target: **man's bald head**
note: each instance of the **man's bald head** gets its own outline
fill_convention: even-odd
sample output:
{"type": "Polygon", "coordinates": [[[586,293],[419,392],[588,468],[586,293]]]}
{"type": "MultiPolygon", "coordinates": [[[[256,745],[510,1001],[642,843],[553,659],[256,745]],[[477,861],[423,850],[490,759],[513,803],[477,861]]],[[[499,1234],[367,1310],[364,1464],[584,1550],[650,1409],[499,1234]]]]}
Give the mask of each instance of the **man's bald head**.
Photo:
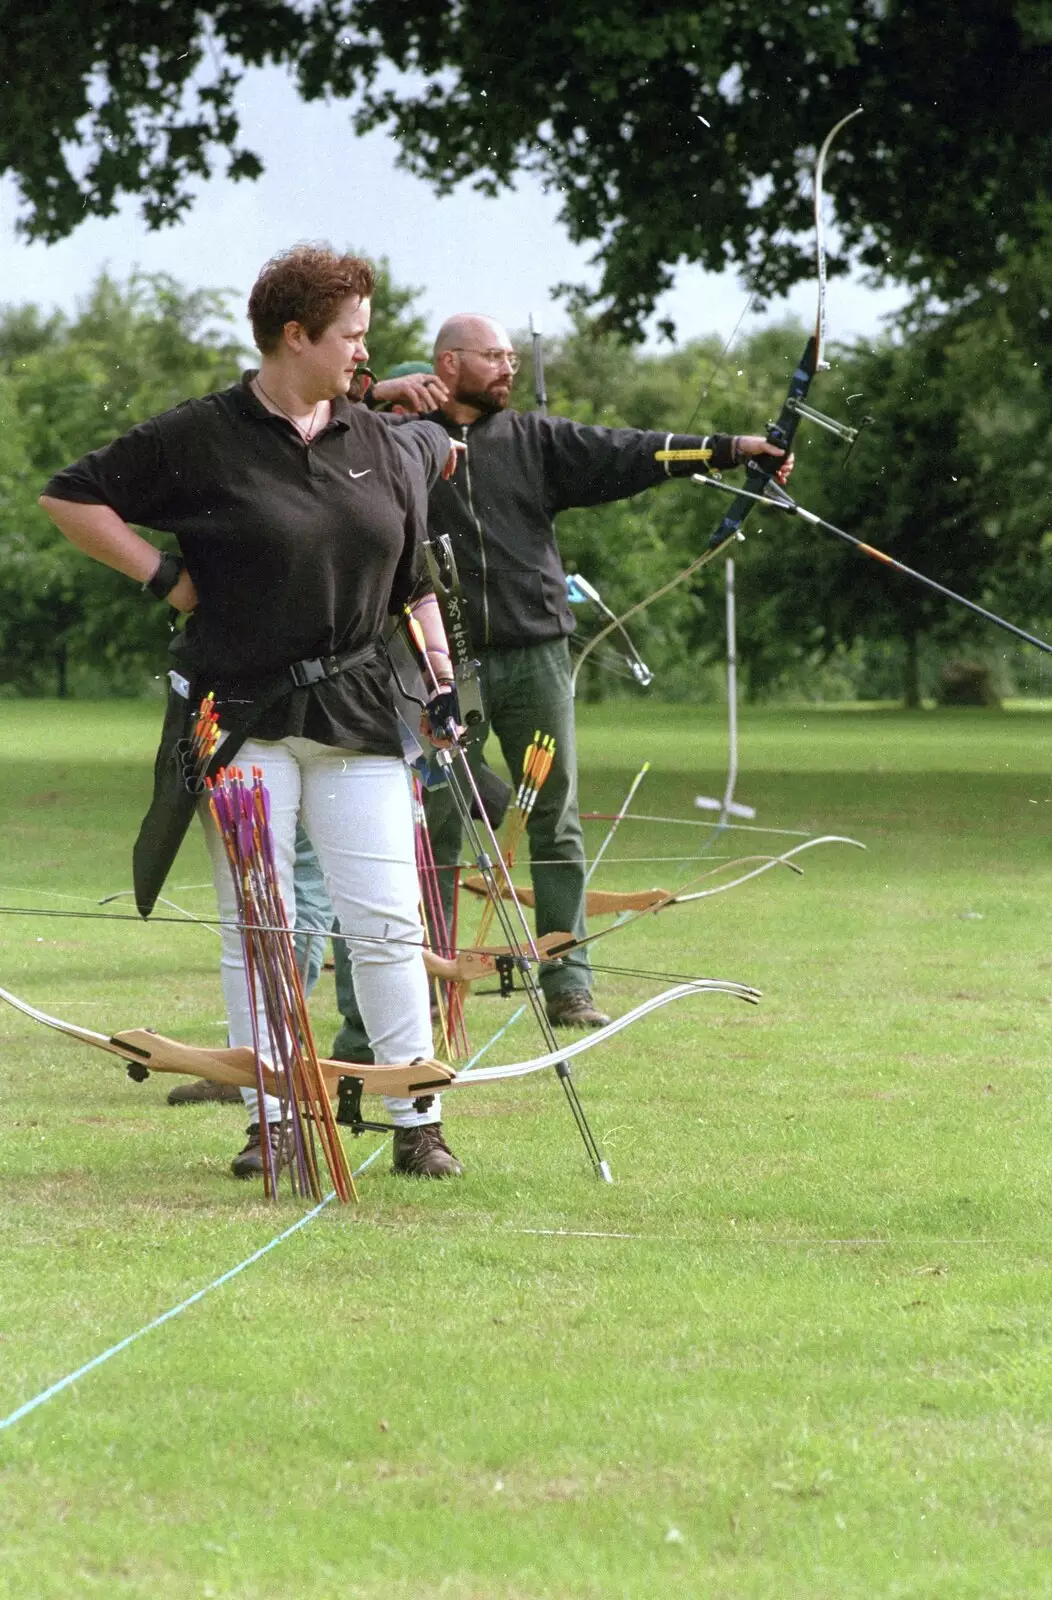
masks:
{"type": "Polygon", "coordinates": [[[446,385],[452,401],[446,408],[459,422],[502,411],[507,407],[518,359],[503,326],[492,318],[476,313],[459,313],[447,319],[441,327],[434,346],[434,369],[446,385]]]}
{"type": "Polygon", "coordinates": [[[439,331],[434,348],[435,363],[444,351],[471,350],[480,351],[512,348],[505,329],[493,319],[481,314],[471,313],[458,313],[445,320],[439,331]]]}

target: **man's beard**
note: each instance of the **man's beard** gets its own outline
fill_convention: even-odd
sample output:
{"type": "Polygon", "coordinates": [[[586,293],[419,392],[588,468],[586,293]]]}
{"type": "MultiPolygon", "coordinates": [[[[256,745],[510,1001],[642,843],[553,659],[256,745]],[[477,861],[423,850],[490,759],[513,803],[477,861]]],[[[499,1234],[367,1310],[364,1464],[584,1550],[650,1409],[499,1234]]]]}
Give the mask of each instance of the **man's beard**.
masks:
{"type": "Polygon", "coordinates": [[[507,408],[510,400],[510,389],[503,389],[499,393],[490,388],[483,390],[470,390],[460,387],[454,397],[456,402],[479,411],[482,415],[493,415],[507,408]]]}

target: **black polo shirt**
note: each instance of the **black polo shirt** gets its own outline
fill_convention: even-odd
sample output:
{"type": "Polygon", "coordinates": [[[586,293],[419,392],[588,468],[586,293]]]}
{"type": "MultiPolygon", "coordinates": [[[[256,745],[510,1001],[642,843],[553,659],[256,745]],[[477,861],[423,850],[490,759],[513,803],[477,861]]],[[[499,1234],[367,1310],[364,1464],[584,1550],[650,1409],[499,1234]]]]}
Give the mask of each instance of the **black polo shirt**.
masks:
{"type": "MultiPolygon", "coordinates": [[[[221,706],[252,699],[260,686],[295,661],[351,651],[379,640],[387,617],[430,589],[421,547],[427,523],[424,481],[384,420],[340,397],[333,401],[331,422],[307,445],[291,422],[268,411],[253,395],[247,373],[241,383],[154,417],[52,477],[44,493],[60,500],[109,505],[126,521],[175,535],[200,598],[178,655],[196,696],[212,688],[221,706]]],[[[401,754],[387,659],[382,653],[362,667],[309,688],[291,690],[260,723],[257,736],[268,739],[300,734],[326,744],[382,754],[401,754]]],[[[436,426],[435,453],[449,450],[445,432],[436,426]]]]}

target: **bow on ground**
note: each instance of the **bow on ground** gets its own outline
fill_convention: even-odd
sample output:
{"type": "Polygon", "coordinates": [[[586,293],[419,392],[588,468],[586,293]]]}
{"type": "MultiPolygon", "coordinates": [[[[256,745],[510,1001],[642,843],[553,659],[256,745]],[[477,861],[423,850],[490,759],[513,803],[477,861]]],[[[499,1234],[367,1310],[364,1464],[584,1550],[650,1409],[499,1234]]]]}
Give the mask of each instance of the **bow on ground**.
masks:
{"type": "MultiPolygon", "coordinates": [[[[585,916],[600,915],[647,909],[665,898],[667,891],[659,888],[633,891],[585,891],[585,916]]],[[[535,893],[531,886],[501,884],[500,897],[505,900],[517,899],[519,903],[529,908],[535,907],[535,893]]],[[[471,893],[488,899],[491,890],[482,876],[472,875],[462,879],[462,887],[471,893]]]]}
{"type": "Polygon", "coordinates": [[[812,838],[777,856],[747,857],[725,863],[702,874],[679,890],[667,893],[656,891],[661,897],[609,926],[579,939],[568,939],[562,943],[551,940],[548,952],[553,959],[592,944],[599,939],[623,930],[642,918],[654,915],[674,905],[688,904],[726,892],[781,866],[801,874],[794,858],[811,849],[826,844],[841,844],[861,849],[866,848],[861,842],[846,836],[829,835],[812,838]],[[734,866],[744,866],[750,863],[759,863],[728,881],[702,890],[692,889],[691,885],[734,866]]]}
{"type": "MultiPolygon", "coordinates": [[[[778,855],[747,856],[725,861],[702,872],[675,891],[656,888],[632,892],[587,892],[588,915],[629,913],[610,926],[578,940],[567,934],[550,933],[543,936],[544,952],[549,959],[555,959],[610,933],[624,929],[642,917],[659,912],[670,906],[690,903],[734,889],[780,866],[802,874],[794,858],[819,845],[844,844],[861,849],[867,848],[860,842],[845,836],[826,835],[814,837],[778,855]],[[746,871],[724,882],[702,890],[695,890],[693,885],[731,870],[736,867],[749,867],[746,871]]],[[[533,890],[515,885],[514,894],[522,905],[534,905],[533,890]]],[[[483,879],[465,880],[465,887],[478,894],[489,893],[483,879]]],[[[510,898],[510,892],[504,889],[505,897],[510,898]]]]}
{"type": "MultiPolygon", "coordinates": [[[[730,980],[699,978],[678,983],[578,1041],[525,1061],[461,1072],[430,1058],[406,1065],[367,1065],[324,1059],[320,1063],[330,1093],[335,1096],[340,1078],[353,1078],[361,1084],[363,1093],[407,1097],[523,1077],[555,1067],[605,1042],[652,1012],[678,1000],[718,992],[754,1005],[760,998],[760,991],[730,980]]],[[[108,1036],[52,1016],[0,987],[0,998],[31,1020],[128,1062],[130,1075],[141,1080],[153,1071],[192,1075],[243,1088],[256,1087],[255,1055],[249,1047],[214,1049],[187,1045],[144,1028],[132,1028],[108,1036]]]]}
{"type": "MultiPolygon", "coordinates": [[[[822,211],[824,171],[828,153],[840,131],[862,111],[860,107],[840,120],[828,133],[819,150],[814,173],[814,203],[818,289],[815,329],[790,380],[788,391],[777,419],[766,426],[766,441],[789,454],[800,420],[804,417],[852,444],[859,431],[827,416],[807,404],[807,395],[816,373],[826,367],[823,357],[827,271],[824,226],[822,211]]],[[[744,490],[736,495],[703,551],[671,579],[613,619],[586,644],[578,658],[573,675],[574,685],[586,658],[613,631],[680,585],[710,562],[733,541],[742,537],[741,528],[757,500],[766,500],[777,487],[772,481],[780,463],[775,457],[751,458],[747,464],[744,490]]],[[[690,457],[692,452],[674,452],[678,460],[690,457]]]]}

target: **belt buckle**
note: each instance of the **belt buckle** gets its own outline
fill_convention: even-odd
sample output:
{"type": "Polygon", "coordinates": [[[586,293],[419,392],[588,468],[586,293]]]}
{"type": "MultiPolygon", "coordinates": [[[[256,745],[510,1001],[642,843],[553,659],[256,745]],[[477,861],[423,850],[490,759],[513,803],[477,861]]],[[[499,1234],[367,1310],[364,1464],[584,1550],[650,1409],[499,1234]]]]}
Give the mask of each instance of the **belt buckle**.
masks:
{"type": "Polygon", "coordinates": [[[322,660],[318,658],[305,660],[292,664],[289,670],[294,683],[298,687],[306,687],[323,680],[327,675],[322,660]]]}

